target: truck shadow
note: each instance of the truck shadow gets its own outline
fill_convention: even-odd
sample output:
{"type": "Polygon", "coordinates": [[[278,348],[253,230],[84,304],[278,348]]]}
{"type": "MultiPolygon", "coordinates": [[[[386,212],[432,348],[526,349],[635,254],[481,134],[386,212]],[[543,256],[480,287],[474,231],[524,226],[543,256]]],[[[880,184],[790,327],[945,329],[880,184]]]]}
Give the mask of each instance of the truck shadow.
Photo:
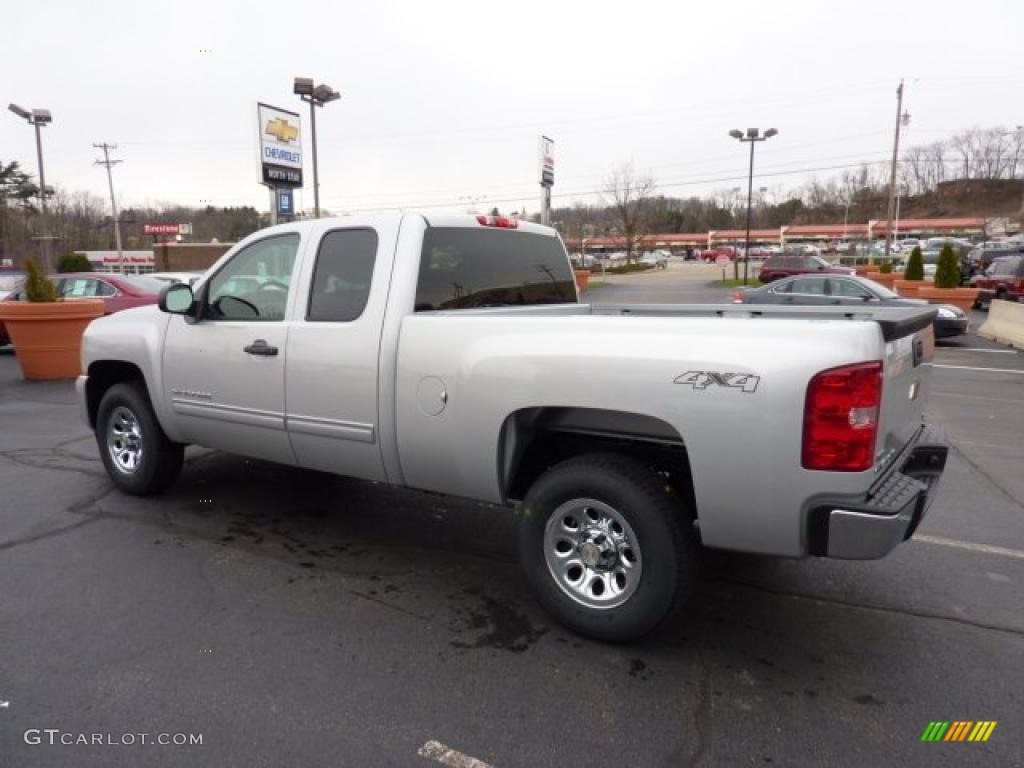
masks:
{"type": "Polygon", "coordinates": [[[650,638],[630,645],[610,646],[581,638],[555,624],[533,599],[515,561],[515,512],[505,508],[209,452],[190,459],[180,479],[165,496],[153,499],[131,499],[116,493],[104,501],[104,507],[125,505],[133,514],[150,518],[157,513],[166,523],[154,542],[187,547],[194,538],[288,563],[293,569],[287,583],[335,582],[349,595],[374,602],[427,625],[448,627],[453,653],[484,649],[524,653],[544,638],[569,651],[590,648],[619,657],[637,682],[650,678],[659,667],[714,658],[716,664],[746,680],[760,674],[791,675],[799,668],[807,690],[814,690],[815,671],[835,649],[831,642],[833,608],[807,600],[794,601],[784,582],[801,584],[800,563],[711,551],[702,554],[703,575],[683,616],[650,638]]]}

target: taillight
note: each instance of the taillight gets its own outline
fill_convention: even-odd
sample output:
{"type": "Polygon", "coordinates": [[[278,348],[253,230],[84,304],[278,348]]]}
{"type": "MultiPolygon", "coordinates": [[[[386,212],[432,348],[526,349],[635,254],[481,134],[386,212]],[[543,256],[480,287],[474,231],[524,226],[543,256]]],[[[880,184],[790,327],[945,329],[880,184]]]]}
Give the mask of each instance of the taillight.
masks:
{"type": "Polygon", "coordinates": [[[809,383],[805,402],[802,455],[802,465],[805,469],[854,472],[868,470],[873,466],[882,390],[882,362],[874,361],[825,370],[815,375],[809,383]]]}
{"type": "Polygon", "coordinates": [[[499,228],[517,229],[518,225],[518,220],[513,218],[502,216],[497,216],[477,215],[476,219],[480,225],[499,228]]]}

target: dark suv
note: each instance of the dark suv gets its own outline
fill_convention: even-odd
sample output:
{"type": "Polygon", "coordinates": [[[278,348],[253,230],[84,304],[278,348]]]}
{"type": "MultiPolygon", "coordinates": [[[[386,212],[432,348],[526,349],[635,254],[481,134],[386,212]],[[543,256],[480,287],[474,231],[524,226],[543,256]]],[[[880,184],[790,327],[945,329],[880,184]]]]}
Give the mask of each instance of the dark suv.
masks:
{"type": "Polygon", "coordinates": [[[809,273],[823,274],[827,273],[853,275],[856,271],[850,268],[833,266],[829,262],[817,255],[787,252],[769,258],[763,263],[760,273],[761,282],[768,283],[780,278],[809,273]]]}
{"type": "Polygon", "coordinates": [[[987,307],[993,298],[1002,300],[1019,301],[1024,297],[1024,252],[1014,255],[995,258],[984,274],[971,277],[970,286],[981,290],[975,305],[979,307],[987,307]]]}

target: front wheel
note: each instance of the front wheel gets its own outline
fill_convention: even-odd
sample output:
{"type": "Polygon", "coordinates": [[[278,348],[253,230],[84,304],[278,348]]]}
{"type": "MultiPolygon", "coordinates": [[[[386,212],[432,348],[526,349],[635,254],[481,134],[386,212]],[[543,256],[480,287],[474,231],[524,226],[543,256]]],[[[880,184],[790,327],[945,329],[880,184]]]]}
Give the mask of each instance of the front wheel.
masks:
{"type": "Polygon", "coordinates": [[[530,488],[523,505],[519,531],[519,556],[526,575],[541,604],[560,622],[583,635],[602,640],[621,642],[637,639],[669,620],[685,603],[692,589],[698,545],[689,514],[661,476],[634,459],[614,454],[591,454],[565,461],[549,470],[530,488]]]}
{"type": "Polygon", "coordinates": [[[95,433],[102,461],[110,477],[120,489],[130,494],[141,496],[155,494],[165,490],[178,476],[183,463],[184,447],[169,440],[157,420],[144,387],[137,382],[124,382],[113,386],[106,392],[101,400],[97,415],[95,433]]]}

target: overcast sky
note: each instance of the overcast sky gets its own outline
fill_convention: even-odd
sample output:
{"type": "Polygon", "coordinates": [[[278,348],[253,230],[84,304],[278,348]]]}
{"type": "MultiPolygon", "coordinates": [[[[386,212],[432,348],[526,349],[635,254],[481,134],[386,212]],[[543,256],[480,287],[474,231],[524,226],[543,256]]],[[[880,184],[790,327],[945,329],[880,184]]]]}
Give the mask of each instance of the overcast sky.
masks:
{"type": "MultiPolygon", "coordinates": [[[[121,204],[166,203],[268,206],[268,193],[259,183],[256,102],[302,111],[307,182],[297,204],[312,208],[308,110],[291,91],[294,76],[308,76],[337,88],[343,97],[317,112],[322,206],[335,212],[396,207],[465,206],[461,198],[479,198],[478,206],[537,210],[537,135],[544,132],[556,141],[555,205],[577,200],[592,201],[611,167],[628,160],[652,173],[665,195],[697,194],[739,186],[746,175],[746,151],[727,135],[729,128],[776,127],[780,135],[758,147],[756,186],[796,187],[818,169],[886,159],[891,151],[897,83],[906,77],[906,107],[913,117],[905,140],[912,144],[938,140],[963,127],[1024,124],[1024,72],[1020,44],[1024,13],[1021,0],[805,2],[539,2],[255,1],[187,0],[166,3],[47,0],[5,4],[3,102],[51,109],[55,122],[43,131],[47,183],[106,195],[106,179],[93,142],[117,142],[115,182],[121,204]]],[[[0,158],[37,172],[31,127],[6,110],[0,118],[0,158]]],[[[819,170],[820,179],[840,171],[819,170]]]]}

